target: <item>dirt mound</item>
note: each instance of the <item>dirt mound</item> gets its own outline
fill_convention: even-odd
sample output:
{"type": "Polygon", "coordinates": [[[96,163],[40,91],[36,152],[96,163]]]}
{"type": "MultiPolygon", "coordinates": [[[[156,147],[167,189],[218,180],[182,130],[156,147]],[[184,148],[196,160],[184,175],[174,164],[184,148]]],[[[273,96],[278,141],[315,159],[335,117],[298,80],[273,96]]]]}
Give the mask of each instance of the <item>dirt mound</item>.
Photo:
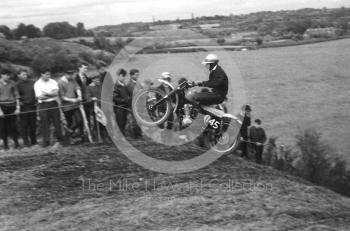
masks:
{"type": "MultiPolygon", "coordinates": [[[[302,180],[264,166],[259,166],[241,159],[233,155],[223,157],[206,168],[188,174],[168,175],[148,171],[132,163],[112,145],[83,145],[85,146],[64,147],[57,152],[49,152],[45,149],[28,150],[22,153],[0,154],[0,230],[178,230],[346,230],[350,225],[350,200],[324,188],[315,186],[302,180]]],[[[189,144],[181,150],[149,143],[146,148],[173,159],[175,155],[197,155],[194,150],[201,151],[189,144]]],[[[146,146],[144,141],[133,142],[136,147],[146,146]]]]}

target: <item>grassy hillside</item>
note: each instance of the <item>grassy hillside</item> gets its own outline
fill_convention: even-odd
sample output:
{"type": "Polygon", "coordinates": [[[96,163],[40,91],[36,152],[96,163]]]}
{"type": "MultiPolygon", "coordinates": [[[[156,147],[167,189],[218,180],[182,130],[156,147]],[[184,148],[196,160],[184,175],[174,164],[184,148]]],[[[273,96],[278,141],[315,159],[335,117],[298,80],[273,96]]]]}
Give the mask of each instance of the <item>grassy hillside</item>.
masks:
{"type": "MultiPolygon", "coordinates": [[[[106,145],[86,145],[63,148],[57,153],[49,153],[44,148],[29,152],[1,154],[0,159],[0,230],[142,230],[306,230],[347,230],[350,224],[350,200],[321,187],[317,187],[302,180],[268,168],[250,163],[234,156],[226,156],[207,167],[196,172],[177,175],[158,174],[144,169],[133,164],[114,147],[106,145]]],[[[153,151],[154,156],[170,159],[181,158],[191,158],[199,149],[191,146],[170,148],[162,146],[146,144],[141,141],[132,143],[137,147],[153,151]]]]}
{"type": "Polygon", "coordinates": [[[349,140],[350,136],[350,124],[349,120],[350,102],[348,98],[350,90],[350,39],[302,46],[260,50],[243,53],[234,53],[233,57],[237,62],[245,81],[249,102],[253,105],[254,111],[253,116],[262,118],[270,135],[279,137],[280,142],[291,143],[298,128],[314,127],[322,131],[325,137],[337,151],[348,157],[350,146],[349,140]]]}

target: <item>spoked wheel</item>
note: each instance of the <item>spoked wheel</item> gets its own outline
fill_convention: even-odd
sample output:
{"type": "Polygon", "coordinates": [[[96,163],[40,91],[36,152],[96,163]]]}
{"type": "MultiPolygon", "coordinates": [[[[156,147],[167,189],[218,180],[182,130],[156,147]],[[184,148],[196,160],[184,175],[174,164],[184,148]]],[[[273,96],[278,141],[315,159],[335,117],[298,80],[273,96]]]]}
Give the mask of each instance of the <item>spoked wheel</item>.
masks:
{"type": "Polygon", "coordinates": [[[166,99],[159,104],[155,106],[156,103],[165,96],[165,93],[157,89],[146,89],[148,90],[143,90],[136,94],[136,95],[133,99],[132,108],[135,119],[140,123],[145,126],[156,126],[161,124],[165,122],[168,118],[172,112],[172,108],[171,104],[170,99],[166,99]]]}
{"type": "Polygon", "coordinates": [[[233,120],[228,123],[223,124],[224,130],[221,134],[219,134],[213,130],[210,130],[206,136],[204,137],[205,145],[212,150],[217,153],[222,154],[231,152],[237,149],[239,142],[239,137],[240,125],[237,121],[233,120]]]}

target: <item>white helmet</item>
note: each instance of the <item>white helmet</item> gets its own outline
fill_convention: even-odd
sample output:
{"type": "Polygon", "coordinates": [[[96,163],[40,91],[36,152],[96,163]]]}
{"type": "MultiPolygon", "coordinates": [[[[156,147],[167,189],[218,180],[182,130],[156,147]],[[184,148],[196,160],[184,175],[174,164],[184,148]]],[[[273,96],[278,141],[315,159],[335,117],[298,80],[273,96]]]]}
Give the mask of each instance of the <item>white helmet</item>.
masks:
{"type": "Polygon", "coordinates": [[[205,59],[202,63],[205,64],[218,63],[219,61],[219,59],[217,55],[213,54],[208,54],[210,55],[207,55],[205,59]]]}
{"type": "Polygon", "coordinates": [[[171,79],[172,77],[172,75],[168,72],[163,72],[161,75],[161,79],[167,80],[165,79],[171,79]]]}

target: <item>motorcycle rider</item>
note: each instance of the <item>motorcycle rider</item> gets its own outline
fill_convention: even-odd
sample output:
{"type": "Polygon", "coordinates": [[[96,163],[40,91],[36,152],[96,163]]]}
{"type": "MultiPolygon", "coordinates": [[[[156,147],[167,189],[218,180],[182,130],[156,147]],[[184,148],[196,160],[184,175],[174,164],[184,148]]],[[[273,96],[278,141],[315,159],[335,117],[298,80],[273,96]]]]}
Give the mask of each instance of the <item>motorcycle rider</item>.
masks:
{"type": "Polygon", "coordinates": [[[202,63],[203,63],[210,72],[208,81],[199,82],[194,84],[194,86],[206,87],[206,89],[199,91],[198,90],[190,91],[186,95],[187,100],[193,103],[198,103],[201,105],[210,105],[219,104],[223,102],[226,98],[228,90],[228,78],[226,74],[222,68],[218,65],[219,59],[217,55],[213,54],[209,54],[202,63]]]}
{"type": "MultiPolygon", "coordinates": [[[[191,83],[192,87],[198,86],[203,88],[194,88],[188,91],[185,96],[188,101],[194,104],[205,105],[210,105],[219,104],[223,102],[226,98],[228,91],[228,78],[226,74],[223,69],[219,65],[219,59],[217,55],[213,54],[208,54],[202,64],[204,64],[209,71],[210,72],[208,81],[206,81],[195,83],[191,83]]],[[[187,103],[185,106],[185,117],[182,124],[187,125],[192,123],[192,120],[189,115],[189,106],[187,103]]]]}

